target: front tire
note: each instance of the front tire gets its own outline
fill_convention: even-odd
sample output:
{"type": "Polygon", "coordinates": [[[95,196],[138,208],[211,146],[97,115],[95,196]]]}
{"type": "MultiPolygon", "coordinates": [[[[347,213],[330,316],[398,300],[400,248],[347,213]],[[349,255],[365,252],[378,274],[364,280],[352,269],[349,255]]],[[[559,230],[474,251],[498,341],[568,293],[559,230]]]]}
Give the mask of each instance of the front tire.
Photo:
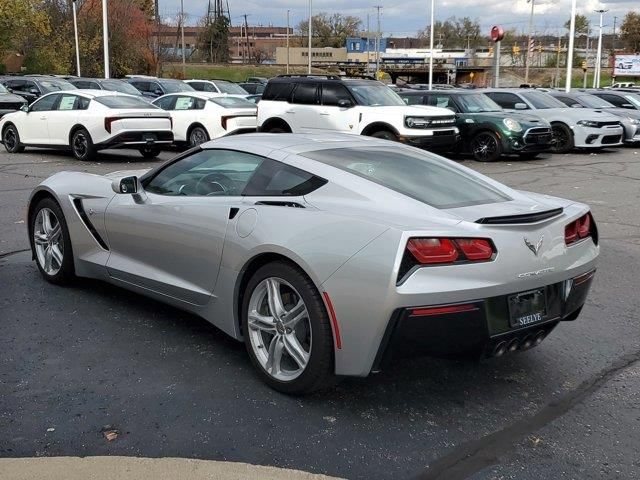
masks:
{"type": "Polygon", "coordinates": [[[396,142],[399,141],[398,137],[392,132],[385,130],[380,130],[382,131],[377,131],[373,133],[370,135],[371,137],[383,139],[396,142]]]}
{"type": "Polygon", "coordinates": [[[245,345],[251,360],[262,380],[274,389],[287,394],[303,394],[330,386],[334,378],[333,339],[330,323],[322,298],[310,279],[297,268],[285,262],[277,261],[263,266],[251,277],[245,290],[242,305],[242,323],[245,345]]]}
{"type": "Polygon", "coordinates": [[[500,140],[495,133],[487,131],[478,133],[470,142],[470,149],[473,156],[476,161],[485,162],[493,162],[498,160],[502,154],[502,145],[500,140]]]}
{"type": "Polygon", "coordinates": [[[75,277],[71,241],[64,215],[59,205],[52,198],[45,198],[36,205],[31,215],[29,224],[32,242],[32,248],[38,269],[44,278],[48,281],[55,284],[67,284],[75,277]]]}
{"type": "Polygon", "coordinates": [[[552,124],[552,146],[551,151],[555,153],[566,153],[574,148],[574,141],[572,132],[570,128],[566,125],[561,123],[552,124]]]}
{"type": "Polygon", "coordinates": [[[24,147],[20,143],[20,137],[17,129],[14,124],[10,124],[4,129],[2,138],[5,148],[8,153],[19,153],[24,151],[24,147]]]}
{"type": "Polygon", "coordinates": [[[80,128],[73,133],[71,141],[71,146],[74,157],[78,160],[83,161],[93,160],[96,156],[97,152],[90,135],[86,129],[80,128]]]}

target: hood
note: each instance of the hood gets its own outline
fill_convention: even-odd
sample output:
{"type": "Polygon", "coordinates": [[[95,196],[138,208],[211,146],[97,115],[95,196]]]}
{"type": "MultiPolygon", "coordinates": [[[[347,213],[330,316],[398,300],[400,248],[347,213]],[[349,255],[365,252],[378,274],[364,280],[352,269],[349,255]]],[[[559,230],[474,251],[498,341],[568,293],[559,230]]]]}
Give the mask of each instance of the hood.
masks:
{"type": "Polygon", "coordinates": [[[502,111],[470,113],[463,113],[459,114],[459,118],[480,118],[498,120],[502,120],[506,118],[510,118],[516,120],[522,124],[540,127],[548,127],[550,126],[548,121],[540,117],[533,114],[514,111],[502,111]]]}
{"type": "Polygon", "coordinates": [[[18,95],[11,93],[0,93],[0,105],[8,103],[12,104],[17,103],[23,104],[27,104],[27,101],[22,97],[18,95]]]}
{"type": "Polygon", "coordinates": [[[567,120],[575,122],[582,120],[605,121],[618,121],[616,116],[601,110],[586,108],[572,108],[568,107],[566,108],[538,109],[533,111],[535,114],[549,121],[567,121],[567,120]]]}

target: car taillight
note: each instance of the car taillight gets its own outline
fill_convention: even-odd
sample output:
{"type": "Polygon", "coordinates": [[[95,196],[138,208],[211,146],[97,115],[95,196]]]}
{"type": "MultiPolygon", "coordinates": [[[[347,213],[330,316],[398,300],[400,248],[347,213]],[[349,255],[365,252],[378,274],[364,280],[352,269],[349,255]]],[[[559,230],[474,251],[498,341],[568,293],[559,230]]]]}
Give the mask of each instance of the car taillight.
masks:
{"type": "Polygon", "coordinates": [[[595,231],[595,223],[590,212],[565,226],[565,244],[570,245],[580,240],[590,237],[597,243],[595,231]]]}
{"type": "Polygon", "coordinates": [[[118,118],[116,117],[106,117],[104,120],[104,124],[105,130],[109,133],[111,133],[111,126],[114,121],[118,120],[118,118]]]}
{"type": "Polygon", "coordinates": [[[494,257],[496,250],[492,242],[488,239],[472,238],[411,238],[407,244],[407,249],[420,264],[448,264],[466,262],[486,261],[490,260],[494,257]]]}

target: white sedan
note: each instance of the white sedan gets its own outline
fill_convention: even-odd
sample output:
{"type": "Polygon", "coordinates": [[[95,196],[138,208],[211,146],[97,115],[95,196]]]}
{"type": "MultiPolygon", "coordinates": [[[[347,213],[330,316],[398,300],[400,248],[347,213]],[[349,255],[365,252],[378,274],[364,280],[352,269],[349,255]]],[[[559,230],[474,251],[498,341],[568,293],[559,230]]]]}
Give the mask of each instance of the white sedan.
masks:
{"type": "Polygon", "coordinates": [[[173,144],[171,117],[164,111],[135,96],[102,90],[75,90],[50,93],[41,97],[29,106],[0,118],[0,130],[2,142],[9,153],[17,153],[28,147],[71,149],[75,157],[80,160],[89,160],[95,157],[97,151],[102,149],[125,148],[138,149],[144,157],[149,159],[157,156],[162,146],[173,144]]]}
{"type": "Polygon", "coordinates": [[[153,101],[153,104],[169,112],[173,122],[173,132],[175,142],[193,147],[210,140],[231,134],[254,132],[257,128],[257,108],[255,104],[244,99],[236,97],[206,92],[182,92],[165,95],[153,101]]]}

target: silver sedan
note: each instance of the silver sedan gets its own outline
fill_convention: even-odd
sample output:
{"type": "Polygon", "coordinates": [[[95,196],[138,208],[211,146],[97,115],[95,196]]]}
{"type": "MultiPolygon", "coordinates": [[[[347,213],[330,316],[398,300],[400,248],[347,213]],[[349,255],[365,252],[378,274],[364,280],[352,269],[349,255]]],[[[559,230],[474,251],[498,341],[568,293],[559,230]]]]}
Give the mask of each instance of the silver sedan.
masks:
{"type": "Polygon", "coordinates": [[[237,340],[243,341],[260,377],[272,387],[292,395],[330,386],[339,375],[365,376],[404,354],[497,357],[538,345],[561,321],[576,320],[589,292],[599,251],[597,226],[586,204],[511,189],[440,156],[384,140],[338,135],[249,134],[218,139],[191,150],[149,171],[120,171],[102,176],[78,172],[61,172],[45,180],[32,192],[27,213],[33,256],[44,278],[59,285],[80,276],[101,279],[200,315],[237,340]]]}

